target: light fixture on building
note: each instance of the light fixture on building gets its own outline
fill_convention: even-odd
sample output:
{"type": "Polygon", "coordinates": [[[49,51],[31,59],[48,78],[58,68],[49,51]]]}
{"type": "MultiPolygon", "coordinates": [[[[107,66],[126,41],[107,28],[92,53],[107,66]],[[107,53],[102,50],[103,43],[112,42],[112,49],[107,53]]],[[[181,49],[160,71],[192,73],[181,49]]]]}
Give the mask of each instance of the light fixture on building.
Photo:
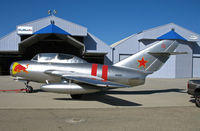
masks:
{"type": "Polygon", "coordinates": [[[57,10],[48,10],[48,15],[52,15],[52,16],[56,14],[57,14],[57,10]]]}
{"type": "Polygon", "coordinates": [[[51,24],[55,24],[54,19],[53,21],[53,16],[58,13],[57,12],[54,8],[53,12],[52,10],[48,10],[48,15],[51,15],[52,16],[50,22],[51,24]]]}

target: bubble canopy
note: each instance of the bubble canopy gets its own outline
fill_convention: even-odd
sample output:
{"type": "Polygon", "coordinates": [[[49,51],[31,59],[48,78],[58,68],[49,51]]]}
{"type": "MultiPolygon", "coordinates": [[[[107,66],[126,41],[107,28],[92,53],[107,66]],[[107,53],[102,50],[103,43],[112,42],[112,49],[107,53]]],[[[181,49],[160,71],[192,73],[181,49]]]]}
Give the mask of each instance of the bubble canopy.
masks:
{"type": "Polygon", "coordinates": [[[31,59],[31,61],[43,62],[58,63],[87,63],[86,61],[76,56],[68,54],[58,53],[41,53],[39,54],[38,54],[31,59]]]}

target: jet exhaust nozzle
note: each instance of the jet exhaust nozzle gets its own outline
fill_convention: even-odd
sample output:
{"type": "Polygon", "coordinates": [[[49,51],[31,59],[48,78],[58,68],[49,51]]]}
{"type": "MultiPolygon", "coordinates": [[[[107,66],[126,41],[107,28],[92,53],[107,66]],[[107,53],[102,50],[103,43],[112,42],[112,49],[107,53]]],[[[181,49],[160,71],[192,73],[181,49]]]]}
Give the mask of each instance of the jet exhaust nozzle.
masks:
{"type": "Polygon", "coordinates": [[[88,88],[86,86],[84,87],[80,85],[73,83],[67,83],[63,84],[49,84],[43,85],[40,87],[42,91],[43,90],[49,92],[59,93],[74,94],[83,94],[94,93],[100,91],[100,90],[88,88]]]}

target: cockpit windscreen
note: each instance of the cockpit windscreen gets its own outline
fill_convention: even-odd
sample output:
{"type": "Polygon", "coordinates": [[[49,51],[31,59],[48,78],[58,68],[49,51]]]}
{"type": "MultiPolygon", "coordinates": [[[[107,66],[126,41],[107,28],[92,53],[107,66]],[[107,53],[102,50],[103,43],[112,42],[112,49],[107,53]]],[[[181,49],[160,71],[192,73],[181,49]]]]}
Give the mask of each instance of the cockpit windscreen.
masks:
{"type": "Polygon", "coordinates": [[[60,53],[41,53],[37,55],[32,58],[32,61],[42,62],[46,63],[44,62],[53,63],[87,63],[86,61],[78,57],[72,55],[60,53]]]}

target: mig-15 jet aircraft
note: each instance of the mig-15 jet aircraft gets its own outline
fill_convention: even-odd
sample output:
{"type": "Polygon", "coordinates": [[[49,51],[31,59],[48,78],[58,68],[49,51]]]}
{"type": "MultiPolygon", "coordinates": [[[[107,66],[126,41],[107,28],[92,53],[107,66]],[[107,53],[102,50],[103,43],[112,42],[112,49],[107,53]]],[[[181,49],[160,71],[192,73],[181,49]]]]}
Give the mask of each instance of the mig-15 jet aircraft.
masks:
{"type": "Polygon", "coordinates": [[[82,59],[78,57],[71,55],[59,53],[43,53],[39,54],[34,57],[29,61],[21,61],[13,62],[10,68],[10,73],[16,80],[20,80],[24,81],[28,92],[32,92],[33,88],[27,84],[30,82],[46,83],[41,85],[41,89],[45,91],[51,92],[62,93],[70,94],[73,99],[80,99],[83,94],[85,94],[108,90],[110,89],[130,87],[141,85],[145,83],[145,78],[150,74],[160,69],[163,64],[167,61],[170,55],[181,54],[181,52],[174,52],[179,43],[175,40],[163,40],[156,42],[151,46],[121,61],[113,65],[108,65],[89,63],[82,59]]]}

